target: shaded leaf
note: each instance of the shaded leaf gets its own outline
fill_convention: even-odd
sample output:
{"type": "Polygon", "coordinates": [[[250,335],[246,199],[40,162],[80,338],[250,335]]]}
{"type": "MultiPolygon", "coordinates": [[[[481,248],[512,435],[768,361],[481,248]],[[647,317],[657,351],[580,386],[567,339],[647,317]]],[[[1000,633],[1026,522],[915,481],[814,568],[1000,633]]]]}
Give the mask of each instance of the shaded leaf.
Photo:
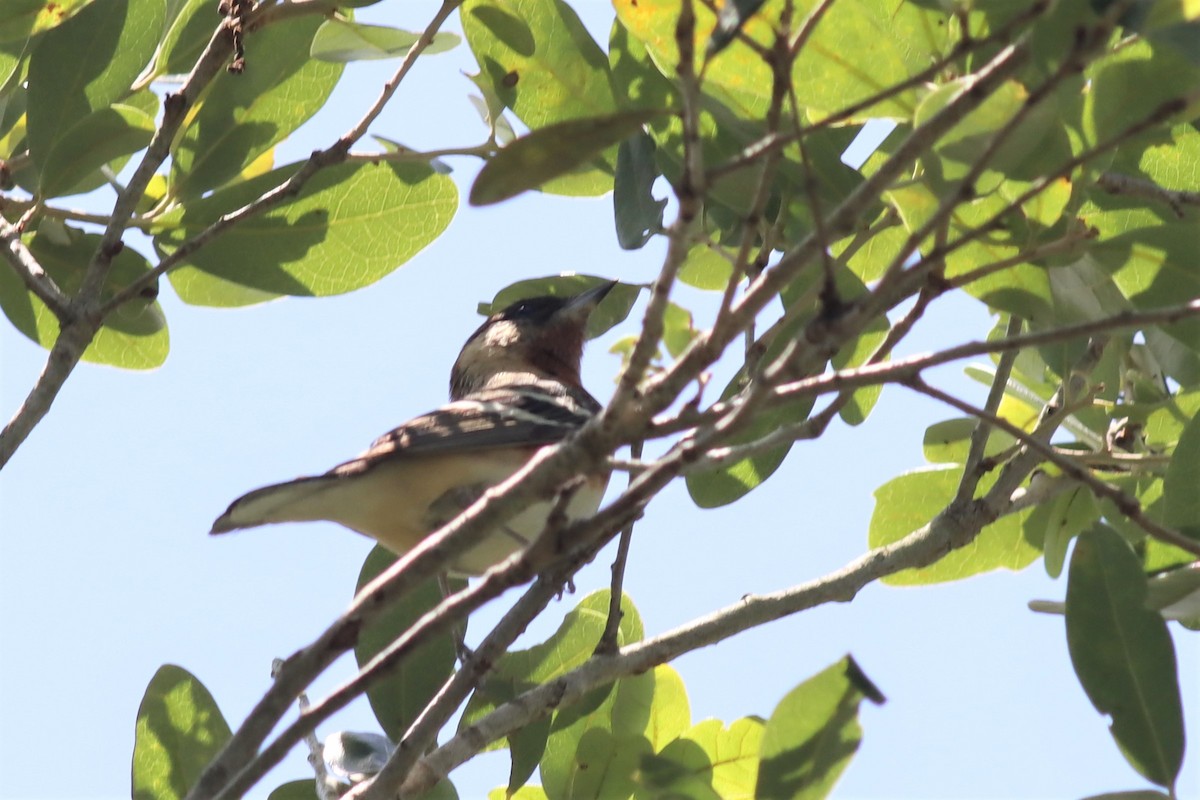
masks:
{"type": "Polygon", "coordinates": [[[626,250],[639,249],[656,233],[662,229],[663,213],[668,199],[654,199],[652,191],[653,185],[659,174],[654,158],[654,140],[643,132],[639,132],[619,143],[613,196],[617,238],[620,246],[626,250]]]}
{"type": "MultiPolygon", "coordinates": [[[[157,288],[151,287],[145,296],[128,302],[109,315],[98,333],[83,355],[83,360],[129,369],[150,369],[160,366],[166,359],[169,349],[169,336],[163,311],[156,300],[157,288]]],[[[80,289],[86,267],[99,244],[100,236],[62,227],[58,231],[61,244],[52,233],[41,232],[26,241],[30,250],[49,275],[66,294],[73,295],[80,289]]],[[[2,269],[0,273],[0,307],[16,328],[29,338],[49,350],[59,333],[58,321],[45,305],[30,293],[11,269],[2,269]]],[[[151,269],[147,259],[127,246],[114,258],[101,297],[105,301],[151,269]]]]}
{"type": "Polygon", "coordinates": [[[1127,761],[1144,777],[1164,787],[1173,788],[1183,760],[1184,732],[1174,649],[1164,619],[1146,607],[1146,580],[1136,556],[1119,534],[1100,524],[1079,539],[1072,557],[1066,599],[1066,628],[1071,660],[1082,685],[1098,712],[1112,716],[1110,730],[1127,761]]]}
{"type": "Polygon", "coordinates": [[[303,779],[288,782],[277,787],[268,795],[267,800],[319,800],[316,784],[314,779],[303,779]]]}
{"type": "MultiPolygon", "coordinates": [[[[447,633],[434,638],[411,651],[396,668],[367,688],[367,695],[376,718],[391,740],[398,742],[418,715],[452,674],[456,657],[453,634],[447,633]]],[[[436,579],[430,579],[414,589],[401,601],[362,629],[355,644],[355,657],[360,669],[395,641],[426,613],[436,607],[443,598],[436,579]]],[[[375,546],[363,564],[356,586],[356,594],[397,560],[397,556],[380,546],[375,546]]],[[[461,588],[466,582],[452,581],[452,591],[461,588]]]]}
{"type": "Polygon", "coordinates": [[[605,55],[587,31],[572,8],[561,0],[467,0],[460,10],[463,29],[469,45],[498,98],[532,130],[569,119],[605,115],[615,110],[605,55]]]}
{"type": "Polygon", "coordinates": [[[763,732],[755,798],[759,800],[794,800],[823,798],[828,794],[858,748],[863,734],[856,715],[863,697],[882,698],[857,667],[852,659],[848,656],[790,691],[772,713],[763,732]]]}
{"type": "Polygon", "coordinates": [[[230,729],[211,695],[200,681],[181,667],[169,664],[160,667],[148,685],[138,710],[132,765],[132,800],[181,800],[194,785],[205,767],[231,736],[230,729]]]}
{"type": "MultiPolygon", "coordinates": [[[[924,455],[927,461],[935,464],[960,463],[965,462],[969,449],[970,438],[978,424],[974,418],[956,418],[935,423],[926,428],[923,441],[924,455]]],[[[990,431],[984,452],[986,456],[995,455],[1010,446],[1014,441],[1010,434],[993,427],[990,431]]]]}
{"type": "MultiPolygon", "coordinates": [[[[695,765],[705,769],[711,786],[723,800],[753,800],[759,767],[759,757],[765,722],[757,718],[743,718],[733,722],[726,729],[719,720],[711,719],[700,722],[680,737],[680,741],[693,743],[699,747],[706,757],[707,765],[697,759],[695,765]]],[[[674,743],[662,751],[663,757],[671,757],[686,765],[690,762],[686,758],[679,758],[679,752],[674,743]]]]}
{"type": "Polygon", "coordinates": [[[169,20],[155,64],[155,74],[185,74],[189,73],[218,26],[223,22],[213,11],[211,0],[182,0],[173,19],[169,20]]]}
{"type": "Polygon", "coordinates": [[[58,140],[45,158],[40,177],[40,192],[46,198],[71,193],[84,178],[116,158],[142,150],[149,144],[155,129],[154,117],[128,105],[116,104],[85,116],[58,140]]]}
{"type": "Polygon", "coordinates": [[[183,198],[192,198],[231,180],[260,155],[281,141],[324,106],[344,67],[311,59],[308,54],[315,32],[322,23],[321,17],[307,16],[276,23],[262,29],[255,37],[254,47],[272,57],[260,59],[240,75],[222,71],[213,80],[199,108],[174,146],[170,181],[173,195],[183,198]]]}
{"type": "MultiPolygon", "coordinates": [[[[875,506],[870,523],[868,537],[870,547],[875,548],[896,542],[928,523],[953,499],[962,475],[962,465],[947,465],[911,471],[892,479],[875,490],[875,506]]],[[[884,578],[888,585],[921,585],[961,579],[976,574],[1000,568],[1020,571],[1039,556],[1039,549],[1025,537],[1022,523],[1027,511],[1003,517],[985,527],[967,547],[952,551],[928,567],[906,570],[884,578]]],[[[992,474],[980,481],[980,491],[986,491],[996,477],[992,474]]]]}
{"type": "Polygon", "coordinates": [[[96,0],[68,21],[42,36],[30,59],[28,82],[28,137],[31,160],[40,168],[44,168],[54,147],[88,114],[108,107],[129,94],[130,87],[152,56],[161,33],[165,11],[164,0],[96,0]]]}
{"type": "MultiPolygon", "coordinates": [[[[385,26],[371,25],[334,18],[326,19],[316,33],[311,44],[310,55],[318,60],[342,63],[350,61],[393,58],[405,55],[419,39],[421,34],[385,26]]],[[[457,46],[461,40],[455,33],[437,32],[421,55],[429,55],[445,52],[457,46]]]]}
{"type": "MultiPolygon", "coordinates": [[[[452,180],[423,164],[380,163],[376,164],[349,163],[324,169],[312,177],[293,201],[243,221],[193,253],[183,266],[170,272],[171,283],[184,302],[200,305],[231,306],[260,302],[274,295],[322,296],[347,292],[374,283],[409,260],[444,231],[456,210],[457,194],[452,180]]],[[[269,174],[222,189],[157,220],[164,228],[155,238],[156,247],[168,254],[221,216],[242,207],[287,179],[300,165],[294,164],[276,169],[269,174]]]]}
{"type": "Polygon", "coordinates": [[[570,120],[540,128],[502,148],[481,170],[472,187],[469,199],[472,205],[486,205],[502,201],[530,189],[535,188],[584,164],[611,146],[636,133],[646,121],[658,112],[638,110],[620,113],[603,117],[570,120]]]}
{"type": "Polygon", "coordinates": [[[1192,418],[1183,429],[1163,479],[1164,509],[1164,523],[1177,527],[1192,538],[1200,538],[1200,415],[1192,418]]]}
{"type": "Polygon", "coordinates": [[[652,747],[644,733],[645,714],[652,704],[655,680],[649,673],[622,679],[610,687],[605,687],[591,696],[603,699],[594,707],[585,700],[555,713],[553,727],[539,768],[543,787],[551,800],[585,797],[628,797],[635,789],[634,775],[643,756],[652,752],[652,747]]]}
{"type": "MultiPolygon", "coordinates": [[[[471,697],[458,726],[462,729],[534,686],[553,679],[580,665],[593,654],[603,632],[608,611],[609,591],[603,590],[585,597],[564,619],[557,631],[546,641],[529,649],[508,652],[498,660],[493,671],[471,697]]],[[[512,756],[509,789],[514,791],[525,783],[542,759],[550,732],[551,720],[545,717],[508,736],[508,743],[512,756]]],[[[618,631],[618,643],[625,644],[640,640],[644,633],[640,617],[629,598],[622,599],[622,618],[618,631]]],[[[601,694],[606,697],[610,687],[604,687],[601,694]]]]}

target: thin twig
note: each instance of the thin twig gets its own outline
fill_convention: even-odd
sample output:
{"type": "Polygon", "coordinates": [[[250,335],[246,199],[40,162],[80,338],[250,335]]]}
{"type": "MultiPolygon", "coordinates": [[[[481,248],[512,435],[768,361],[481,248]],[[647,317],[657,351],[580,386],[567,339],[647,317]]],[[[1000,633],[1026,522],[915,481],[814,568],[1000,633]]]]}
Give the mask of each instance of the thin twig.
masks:
{"type": "MultiPolygon", "coordinates": [[[[623,617],[622,605],[624,577],[631,545],[634,524],[632,523],[619,533],[617,554],[611,566],[610,601],[605,627],[596,648],[596,653],[614,652],[618,646],[618,636],[620,623],[623,617]]],[[[643,451],[643,442],[639,440],[630,444],[631,459],[640,461],[643,451]]]]}
{"type": "MultiPolygon", "coordinates": [[[[956,493],[956,499],[963,501],[973,498],[978,484],[984,473],[980,468],[991,433],[991,427],[982,420],[978,420],[970,438],[967,457],[964,463],[963,475],[956,493]]],[[[983,409],[992,414],[996,413],[1004,396],[1018,350],[1008,350],[1001,354],[983,409]]],[[[1005,335],[1007,339],[1019,335],[1022,325],[1022,320],[1013,314],[1009,319],[1005,335]]]]}

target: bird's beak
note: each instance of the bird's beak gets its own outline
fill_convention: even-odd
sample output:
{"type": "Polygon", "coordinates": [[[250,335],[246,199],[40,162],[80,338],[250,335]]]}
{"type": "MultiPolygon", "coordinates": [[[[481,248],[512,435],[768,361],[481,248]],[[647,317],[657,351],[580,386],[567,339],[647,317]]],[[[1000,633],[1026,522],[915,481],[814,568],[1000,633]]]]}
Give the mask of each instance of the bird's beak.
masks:
{"type": "Polygon", "coordinates": [[[585,291],[567,301],[559,313],[573,316],[579,313],[586,318],[618,283],[617,281],[607,281],[585,291]]]}

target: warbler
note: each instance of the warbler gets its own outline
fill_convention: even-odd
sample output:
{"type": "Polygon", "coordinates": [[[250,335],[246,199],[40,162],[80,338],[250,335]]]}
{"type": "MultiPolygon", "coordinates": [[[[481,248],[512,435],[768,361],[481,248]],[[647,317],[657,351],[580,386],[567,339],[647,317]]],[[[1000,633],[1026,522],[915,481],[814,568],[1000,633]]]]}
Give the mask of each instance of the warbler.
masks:
{"type": "MultiPolygon", "coordinates": [[[[520,300],[489,317],[467,340],[450,372],[450,403],[405,423],[377,439],[365,453],[318,476],[305,477],[256,489],[234,501],[212,526],[212,534],[275,523],[328,520],[372,538],[400,556],[476,501],[486,490],[512,476],[542,448],[560,442],[587,423],[602,407],[582,386],[580,372],[586,325],[593,310],[616,284],[604,283],[573,297],[538,296],[520,300]]],[[[450,564],[450,571],[462,575],[478,575],[513,553],[530,545],[542,532],[554,505],[552,500],[528,506],[450,564]]],[[[607,484],[608,474],[585,476],[566,502],[565,514],[574,520],[596,512],[607,484]]]]}

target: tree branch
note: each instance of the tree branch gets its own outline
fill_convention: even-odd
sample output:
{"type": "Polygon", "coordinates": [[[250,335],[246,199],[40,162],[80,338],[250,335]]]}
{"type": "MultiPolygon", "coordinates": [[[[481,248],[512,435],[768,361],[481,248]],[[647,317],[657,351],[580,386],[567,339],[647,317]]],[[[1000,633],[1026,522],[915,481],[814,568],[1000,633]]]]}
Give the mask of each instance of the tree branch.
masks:
{"type": "Polygon", "coordinates": [[[1098,478],[1072,458],[999,416],[970,404],[931,386],[918,377],[905,383],[913,390],[938,400],[1006,432],[1043,459],[1052,463],[1073,479],[1086,486],[1097,496],[1112,501],[1123,514],[1140,527],[1152,538],[1176,547],[1200,558],[1200,542],[1195,540],[1157,522],[1145,514],[1137,498],[1098,478]]]}
{"type": "Polygon", "coordinates": [[[950,514],[943,512],[928,524],[894,544],[875,549],[822,578],[767,595],[749,595],[734,604],[668,632],[625,647],[614,654],[597,654],[577,669],[522,694],[471,725],[459,730],[455,736],[419,761],[415,770],[402,787],[401,796],[409,797],[428,789],[439,779],[476,754],[485,744],[503,737],[555,709],[576,702],[589,691],[623,677],[638,674],[690,652],[717,643],[749,629],[831,602],[850,602],[863,587],[879,579],[907,569],[929,566],[952,549],[969,543],[994,516],[977,509],[971,513],[950,514]]]}

